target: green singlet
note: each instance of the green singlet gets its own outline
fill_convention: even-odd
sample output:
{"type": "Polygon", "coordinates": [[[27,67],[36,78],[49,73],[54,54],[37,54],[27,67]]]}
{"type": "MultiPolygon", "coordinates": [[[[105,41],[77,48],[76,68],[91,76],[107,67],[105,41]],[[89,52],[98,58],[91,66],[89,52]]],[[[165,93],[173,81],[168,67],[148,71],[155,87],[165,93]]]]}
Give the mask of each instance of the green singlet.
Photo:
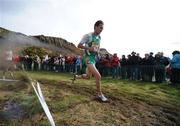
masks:
{"type": "Polygon", "coordinates": [[[95,51],[90,52],[89,50],[85,50],[84,57],[83,55],[83,60],[86,65],[89,64],[95,64],[96,62],[95,63],[95,58],[97,54],[97,52],[99,48],[100,44],[100,40],[101,40],[100,36],[96,36],[92,34],[94,33],[90,33],[86,35],[85,34],[84,39],[83,38],[81,42],[86,44],[85,45],[89,47],[94,47],[95,51]],[[88,40],[90,41],[85,41],[85,42],[83,40],[88,40]]]}

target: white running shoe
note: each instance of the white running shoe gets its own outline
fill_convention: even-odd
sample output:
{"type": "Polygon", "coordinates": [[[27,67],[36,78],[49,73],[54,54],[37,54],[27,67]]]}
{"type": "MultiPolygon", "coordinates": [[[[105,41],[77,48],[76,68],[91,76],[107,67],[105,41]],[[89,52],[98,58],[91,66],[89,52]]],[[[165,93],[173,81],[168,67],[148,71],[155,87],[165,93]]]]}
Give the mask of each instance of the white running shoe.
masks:
{"type": "Polygon", "coordinates": [[[98,98],[103,102],[105,102],[109,100],[102,94],[97,96],[99,97],[98,98]]]}

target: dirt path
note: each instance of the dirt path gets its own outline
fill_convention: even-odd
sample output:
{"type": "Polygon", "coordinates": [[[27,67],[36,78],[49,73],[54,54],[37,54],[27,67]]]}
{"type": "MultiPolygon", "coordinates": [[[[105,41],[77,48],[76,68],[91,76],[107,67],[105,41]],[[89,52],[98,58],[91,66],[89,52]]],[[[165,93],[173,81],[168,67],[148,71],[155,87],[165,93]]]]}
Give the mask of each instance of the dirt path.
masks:
{"type": "Polygon", "coordinates": [[[89,87],[84,86],[72,85],[67,84],[67,82],[61,82],[58,84],[54,84],[52,85],[41,82],[45,86],[52,87],[49,89],[56,88],[57,94],[59,90],[63,90],[72,92],[74,94],[89,97],[89,100],[85,102],[80,102],[75,104],[71,104],[67,110],[65,110],[68,115],[69,119],[64,119],[63,122],[65,126],[83,126],[81,125],[88,126],[131,126],[129,125],[136,126],[142,126],[140,125],[147,126],[155,126],[153,125],[160,126],[171,126],[180,125],[180,109],[176,108],[167,108],[160,106],[156,106],[150,105],[142,101],[130,98],[118,97],[111,96],[109,92],[105,92],[109,98],[109,102],[107,103],[101,103],[95,99],[95,90],[89,87]]]}
{"type": "MultiPolygon", "coordinates": [[[[128,96],[127,97],[121,96],[112,95],[112,92],[116,94],[119,93],[114,90],[110,91],[109,90],[104,92],[107,96],[110,102],[104,103],[99,102],[96,98],[96,91],[91,86],[85,85],[71,84],[69,81],[65,82],[57,82],[57,83],[49,81],[41,80],[41,87],[47,102],[52,113],[57,126],[180,126],[180,109],[176,107],[169,108],[162,106],[157,106],[148,104],[145,102],[132,98],[128,96]],[[64,107],[60,108],[59,102],[63,101],[65,97],[72,99],[71,103],[64,107]],[[86,100],[77,100],[79,102],[73,101],[73,96],[82,97],[86,100]],[[54,107],[57,102],[57,109],[54,107]]],[[[15,110],[17,107],[18,112],[21,111],[16,101],[10,102],[8,100],[8,96],[10,96],[17,91],[26,89],[27,91],[27,87],[20,83],[15,86],[11,85],[6,85],[0,88],[1,93],[0,108],[1,108],[0,112],[0,116],[4,117],[4,113],[5,114],[9,113],[14,116],[17,115],[15,110]],[[4,108],[8,108],[7,106],[8,105],[13,105],[13,111],[11,109],[7,109],[4,112],[4,108]],[[4,101],[2,100],[4,97],[4,101]]],[[[39,121],[35,123],[32,119],[37,120],[35,115],[30,119],[26,119],[28,118],[23,119],[22,115],[18,116],[18,120],[23,120],[25,125],[28,122],[24,120],[29,120],[29,125],[38,124],[39,121]]],[[[44,112],[40,113],[40,121],[44,120],[47,121],[46,116],[45,118],[44,112]]],[[[23,114],[28,111],[22,111],[23,116],[27,116],[23,114]]],[[[4,123],[3,122],[4,119],[1,118],[0,122],[4,123]]],[[[12,108],[11,106],[9,108],[12,108]]]]}

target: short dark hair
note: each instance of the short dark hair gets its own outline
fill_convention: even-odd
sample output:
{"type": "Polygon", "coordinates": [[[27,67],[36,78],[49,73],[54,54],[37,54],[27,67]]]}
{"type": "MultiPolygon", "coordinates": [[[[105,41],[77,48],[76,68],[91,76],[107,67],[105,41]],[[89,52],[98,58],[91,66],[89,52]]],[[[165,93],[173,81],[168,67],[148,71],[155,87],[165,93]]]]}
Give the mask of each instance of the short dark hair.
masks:
{"type": "Polygon", "coordinates": [[[176,50],[172,52],[173,55],[178,54],[180,54],[180,52],[177,50],[176,50]]]}
{"type": "Polygon", "coordinates": [[[94,27],[94,28],[100,25],[101,24],[105,25],[103,24],[105,23],[101,20],[99,20],[95,22],[94,27]]]}

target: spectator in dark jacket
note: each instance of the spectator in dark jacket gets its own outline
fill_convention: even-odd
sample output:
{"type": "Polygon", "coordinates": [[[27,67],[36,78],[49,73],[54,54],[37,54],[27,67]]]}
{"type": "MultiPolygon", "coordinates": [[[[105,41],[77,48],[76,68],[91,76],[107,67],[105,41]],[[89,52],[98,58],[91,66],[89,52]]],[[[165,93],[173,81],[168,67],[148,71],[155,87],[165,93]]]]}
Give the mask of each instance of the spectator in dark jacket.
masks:
{"type": "Polygon", "coordinates": [[[142,77],[141,76],[141,68],[142,58],[141,58],[139,53],[137,53],[138,64],[137,67],[137,72],[138,76],[137,74],[137,78],[139,81],[142,77]]]}
{"type": "Polygon", "coordinates": [[[159,83],[162,83],[164,79],[165,68],[164,65],[163,61],[160,55],[158,54],[155,55],[154,65],[155,77],[155,81],[159,83]]]}
{"type": "Polygon", "coordinates": [[[125,56],[126,55],[122,55],[122,57],[120,61],[121,69],[121,73],[122,79],[125,79],[126,78],[126,74],[127,64],[127,60],[125,56]]]}
{"type": "Polygon", "coordinates": [[[153,66],[153,61],[149,58],[149,54],[145,54],[145,56],[142,60],[142,67],[141,65],[142,71],[142,80],[145,81],[151,82],[152,81],[153,73],[154,75],[153,66]]]}
{"type": "Polygon", "coordinates": [[[132,64],[130,58],[131,60],[131,56],[130,53],[127,57],[127,65],[126,69],[127,73],[127,79],[130,79],[131,75],[131,66],[132,64]]]}
{"type": "Polygon", "coordinates": [[[136,52],[133,51],[131,54],[132,54],[130,58],[131,66],[130,65],[131,73],[130,71],[131,75],[130,79],[135,80],[139,79],[138,78],[138,57],[136,56],[136,52]]]}

